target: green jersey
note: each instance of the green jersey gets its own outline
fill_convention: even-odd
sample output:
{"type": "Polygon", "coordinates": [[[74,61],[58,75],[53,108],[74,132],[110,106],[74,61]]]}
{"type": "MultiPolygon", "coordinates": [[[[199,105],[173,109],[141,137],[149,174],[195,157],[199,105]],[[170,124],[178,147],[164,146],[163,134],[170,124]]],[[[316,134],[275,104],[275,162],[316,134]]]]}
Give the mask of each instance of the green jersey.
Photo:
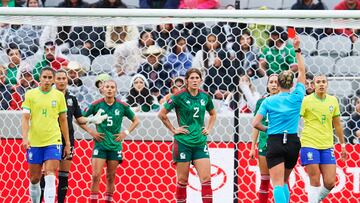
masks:
{"type": "MultiPolygon", "coordinates": [[[[265,132],[261,131],[259,131],[258,143],[259,143],[258,147],[259,155],[266,156],[267,146],[267,142],[268,136],[265,132]]],[[[254,114],[255,116],[258,111],[262,103],[266,98],[267,97],[263,97],[258,100],[256,104],[256,108],[254,114]]],[[[264,126],[268,126],[268,121],[267,116],[262,118],[262,123],[264,126]]]]}
{"type": "Polygon", "coordinates": [[[116,142],[114,135],[120,133],[121,129],[122,121],[124,116],[131,120],[133,119],[135,115],[128,105],[120,100],[116,99],[114,103],[111,105],[106,104],[104,97],[92,103],[87,110],[84,115],[85,116],[95,115],[100,109],[104,110],[109,117],[97,126],[97,131],[104,134],[104,139],[100,142],[95,140],[95,147],[105,150],[110,150],[117,151],[122,150],[122,142],[116,142]]]}
{"type": "Polygon", "coordinates": [[[208,94],[201,90],[199,92],[196,96],[192,96],[187,90],[188,89],[184,89],[179,92],[171,97],[164,105],[166,110],[171,111],[174,107],[176,112],[178,124],[180,126],[187,126],[188,134],[177,134],[174,136],[177,141],[188,146],[198,146],[206,144],[207,138],[202,132],[204,125],[205,111],[211,111],[214,107],[211,97],[208,94]]]}

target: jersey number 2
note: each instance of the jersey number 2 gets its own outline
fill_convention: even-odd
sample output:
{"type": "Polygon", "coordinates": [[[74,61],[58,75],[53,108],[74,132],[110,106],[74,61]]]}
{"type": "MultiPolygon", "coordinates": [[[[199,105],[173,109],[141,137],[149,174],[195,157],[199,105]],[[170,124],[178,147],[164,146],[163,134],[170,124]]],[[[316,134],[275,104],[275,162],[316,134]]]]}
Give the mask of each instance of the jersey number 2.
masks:
{"type": "Polygon", "coordinates": [[[199,114],[199,107],[194,107],[194,111],[195,111],[193,115],[194,118],[198,118],[199,117],[198,112],[199,114]]]}

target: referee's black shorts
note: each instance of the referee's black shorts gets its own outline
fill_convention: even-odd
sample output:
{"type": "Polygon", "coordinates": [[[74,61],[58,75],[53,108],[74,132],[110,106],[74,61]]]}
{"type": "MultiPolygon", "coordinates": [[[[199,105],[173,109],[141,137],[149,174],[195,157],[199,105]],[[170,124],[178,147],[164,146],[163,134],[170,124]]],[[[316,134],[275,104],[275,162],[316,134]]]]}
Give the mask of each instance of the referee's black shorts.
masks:
{"type": "Polygon", "coordinates": [[[301,146],[299,138],[296,134],[288,134],[287,137],[287,141],[285,145],[283,142],[283,134],[275,134],[273,135],[269,135],[268,137],[267,144],[268,150],[266,154],[266,158],[268,167],[269,169],[279,164],[284,162],[286,170],[287,169],[293,169],[297,162],[299,153],[301,146]]]}

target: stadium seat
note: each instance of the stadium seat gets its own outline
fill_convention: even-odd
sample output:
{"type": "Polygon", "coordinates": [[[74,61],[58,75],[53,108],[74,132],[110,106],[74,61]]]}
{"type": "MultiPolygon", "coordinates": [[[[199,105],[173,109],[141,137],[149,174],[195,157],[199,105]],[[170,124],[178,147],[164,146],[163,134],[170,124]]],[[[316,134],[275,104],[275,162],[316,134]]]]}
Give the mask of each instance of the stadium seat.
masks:
{"type": "Polygon", "coordinates": [[[86,72],[90,71],[90,66],[91,62],[90,58],[84,55],[78,54],[67,54],[69,55],[65,55],[68,60],[71,61],[75,61],[79,63],[86,72]]]}
{"type": "Polygon", "coordinates": [[[317,74],[319,73],[327,75],[329,75],[333,74],[335,61],[332,57],[324,56],[308,56],[307,58],[306,56],[304,61],[307,69],[309,71],[313,74],[317,74]]]}
{"type": "Polygon", "coordinates": [[[103,72],[113,75],[111,74],[115,72],[114,63],[115,65],[115,58],[114,56],[109,54],[110,55],[101,55],[95,58],[92,63],[91,66],[91,71],[96,74],[103,73],[103,72]]]}
{"type": "Polygon", "coordinates": [[[247,7],[246,5],[245,9],[259,9],[261,7],[265,6],[269,9],[278,9],[282,7],[282,0],[274,0],[268,1],[270,0],[265,1],[253,0],[248,0],[247,3],[247,7]]]}
{"type": "Polygon", "coordinates": [[[335,67],[335,75],[338,76],[360,76],[360,56],[351,56],[347,57],[341,58],[336,62],[335,67]]]}
{"type": "Polygon", "coordinates": [[[328,83],[328,93],[332,95],[334,95],[340,97],[345,97],[354,94],[355,91],[353,90],[352,85],[352,81],[346,80],[329,80],[328,83]]]}
{"type": "Polygon", "coordinates": [[[315,53],[317,49],[316,48],[317,44],[317,40],[313,37],[309,35],[298,35],[299,39],[300,37],[301,44],[300,44],[302,52],[305,56],[311,55],[315,53]]]}
{"type": "Polygon", "coordinates": [[[124,94],[128,94],[130,90],[131,86],[131,81],[132,77],[131,76],[123,75],[119,77],[115,77],[115,79],[114,79],[117,85],[117,90],[118,88],[119,93],[124,94]]]}
{"type": "Polygon", "coordinates": [[[4,65],[9,63],[9,59],[6,53],[2,51],[0,51],[0,65],[4,65]]]}
{"type": "Polygon", "coordinates": [[[330,56],[336,58],[340,56],[341,57],[347,56],[350,54],[352,45],[351,40],[347,37],[339,35],[333,35],[326,37],[319,40],[318,47],[318,53],[321,55],[330,56]]]}
{"type": "Polygon", "coordinates": [[[256,90],[260,95],[264,95],[267,91],[266,90],[268,77],[263,77],[261,78],[257,78],[259,79],[252,80],[252,82],[256,90]]]}

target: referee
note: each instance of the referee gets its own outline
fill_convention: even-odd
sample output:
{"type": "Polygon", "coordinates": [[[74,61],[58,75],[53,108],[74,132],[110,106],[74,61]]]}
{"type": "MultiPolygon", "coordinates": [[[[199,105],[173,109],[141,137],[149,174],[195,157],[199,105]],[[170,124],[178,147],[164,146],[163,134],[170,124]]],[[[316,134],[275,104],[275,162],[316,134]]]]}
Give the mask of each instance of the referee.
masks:
{"type": "MultiPolygon", "coordinates": [[[[83,117],[82,113],[77,100],[75,96],[71,95],[67,89],[68,82],[68,78],[67,74],[65,70],[58,70],[55,74],[55,83],[56,89],[63,93],[65,96],[66,105],[68,110],[67,113],[68,128],[69,132],[70,146],[70,156],[61,158],[58,174],[59,183],[58,188],[58,203],[62,203],[65,202],[65,199],[68,188],[68,177],[71,166],[75,140],[74,135],[73,116],[75,118],[80,127],[91,135],[94,139],[98,140],[102,140],[103,136],[99,133],[87,127],[86,123],[100,123],[107,118],[105,116],[101,116],[97,115],[93,117],[89,118],[83,117]]],[[[45,186],[45,182],[42,176],[41,183],[41,188],[42,190],[41,201],[43,196],[43,190],[45,186]]],[[[64,142],[64,139],[61,140],[64,142]]]]}
{"type": "Polygon", "coordinates": [[[289,70],[281,72],[278,77],[278,81],[280,88],[280,93],[276,95],[266,98],[263,102],[253,122],[253,127],[268,134],[268,142],[267,140],[268,151],[266,155],[266,159],[269,170],[271,180],[274,188],[273,192],[275,203],[288,203],[290,199],[290,192],[287,184],[289,176],[297,162],[299,151],[301,146],[298,135],[298,125],[300,117],[300,112],[301,106],[305,93],[305,68],[300,48],[299,49],[300,43],[298,36],[294,40],[294,47],[296,54],[296,58],[298,62],[298,74],[297,83],[294,90],[291,93],[290,89],[293,87],[294,73],[289,70]],[[262,125],[261,120],[268,114],[269,123],[268,127],[262,125]]]}

